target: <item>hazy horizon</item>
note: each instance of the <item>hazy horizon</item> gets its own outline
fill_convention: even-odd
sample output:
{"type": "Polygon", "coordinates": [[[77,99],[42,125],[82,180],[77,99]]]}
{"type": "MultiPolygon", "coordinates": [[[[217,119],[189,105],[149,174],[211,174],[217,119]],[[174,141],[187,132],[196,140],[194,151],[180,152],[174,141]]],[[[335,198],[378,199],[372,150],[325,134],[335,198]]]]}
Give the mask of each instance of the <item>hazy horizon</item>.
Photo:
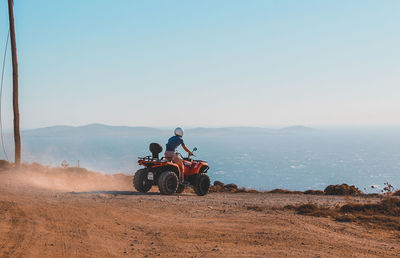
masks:
{"type": "MultiPolygon", "coordinates": [[[[145,127],[164,130],[168,130],[173,129],[179,126],[183,127],[185,129],[205,128],[207,129],[230,128],[234,127],[243,128],[252,128],[275,129],[281,129],[291,127],[303,126],[308,128],[325,130],[323,129],[349,129],[353,130],[362,129],[395,129],[400,128],[400,124],[384,125],[351,125],[347,124],[339,125],[306,125],[302,124],[274,125],[215,125],[211,126],[197,125],[190,126],[174,125],[163,125],[159,126],[139,125],[117,124],[93,123],[86,124],[79,124],[75,125],[69,124],[59,124],[49,125],[41,127],[35,127],[29,128],[27,127],[21,128],[22,131],[39,129],[55,127],[61,126],[74,127],[81,127],[93,125],[101,125],[115,127],[133,127],[131,128],[140,127],[145,127]]],[[[13,128],[3,128],[3,132],[7,133],[12,132],[13,128]]]]}

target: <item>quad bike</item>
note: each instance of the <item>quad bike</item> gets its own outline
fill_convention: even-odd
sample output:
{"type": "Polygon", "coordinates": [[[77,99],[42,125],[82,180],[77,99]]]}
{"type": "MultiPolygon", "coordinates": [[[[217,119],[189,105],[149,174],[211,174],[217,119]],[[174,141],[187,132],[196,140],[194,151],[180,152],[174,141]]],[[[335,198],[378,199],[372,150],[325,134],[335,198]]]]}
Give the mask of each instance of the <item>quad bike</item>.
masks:
{"type": "MultiPolygon", "coordinates": [[[[142,192],[147,192],[151,189],[153,185],[157,185],[161,194],[167,195],[171,195],[175,193],[182,193],[187,186],[192,186],[197,195],[202,196],[208,193],[210,185],[210,177],[206,174],[209,168],[208,164],[204,161],[191,159],[189,154],[188,158],[183,158],[184,168],[184,180],[189,184],[182,184],[179,175],[179,170],[178,165],[170,160],[163,157],[159,159],[159,155],[162,151],[162,146],[156,143],[151,143],[149,148],[153,156],[139,157],[138,160],[139,165],[144,166],[144,168],[140,169],[135,173],[133,183],[137,191],[142,192]]],[[[197,150],[197,148],[193,148],[193,152],[197,150]]]]}

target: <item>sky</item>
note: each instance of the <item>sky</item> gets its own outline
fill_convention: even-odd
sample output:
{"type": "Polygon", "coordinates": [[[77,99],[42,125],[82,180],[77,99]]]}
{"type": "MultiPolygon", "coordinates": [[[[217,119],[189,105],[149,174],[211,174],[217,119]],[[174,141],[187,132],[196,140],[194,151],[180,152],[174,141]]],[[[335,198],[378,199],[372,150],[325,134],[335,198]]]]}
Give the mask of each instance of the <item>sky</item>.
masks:
{"type": "MultiPolygon", "coordinates": [[[[136,126],[275,126],[297,125],[318,126],[368,126],[400,125],[400,1],[378,0],[274,1],[262,0],[201,0],[141,0],[84,0],[15,0],[15,12],[20,81],[21,128],[33,128],[56,125],[83,125],[93,123],[136,126]]],[[[6,128],[12,126],[11,57],[8,49],[2,100],[3,123],[6,128]]],[[[8,28],[7,0],[0,1],[0,52],[3,56],[8,28]]]]}

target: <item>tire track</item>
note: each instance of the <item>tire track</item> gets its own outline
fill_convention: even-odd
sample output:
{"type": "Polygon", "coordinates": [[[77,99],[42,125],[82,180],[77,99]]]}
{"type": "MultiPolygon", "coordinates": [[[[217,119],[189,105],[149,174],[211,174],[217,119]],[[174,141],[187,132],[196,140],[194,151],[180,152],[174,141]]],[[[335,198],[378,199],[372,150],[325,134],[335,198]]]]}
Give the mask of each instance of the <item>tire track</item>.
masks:
{"type": "Polygon", "coordinates": [[[0,257],[22,257],[25,249],[31,245],[30,242],[31,238],[34,233],[34,228],[32,223],[28,222],[26,215],[23,210],[19,208],[15,202],[5,201],[0,201],[0,218],[4,224],[5,223],[9,230],[2,234],[0,241],[0,257]]]}

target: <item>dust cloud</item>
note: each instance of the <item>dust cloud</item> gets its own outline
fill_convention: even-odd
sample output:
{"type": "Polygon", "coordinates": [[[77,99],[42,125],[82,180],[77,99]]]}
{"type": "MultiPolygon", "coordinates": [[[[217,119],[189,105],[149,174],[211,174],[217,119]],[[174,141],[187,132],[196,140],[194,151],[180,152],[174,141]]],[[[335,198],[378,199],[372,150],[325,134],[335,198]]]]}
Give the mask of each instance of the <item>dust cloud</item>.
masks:
{"type": "Polygon", "coordinates": [[[11,185],[31,186],[49,190],[75,192],[98,191],[132,191],[132,176],[121,174],[108,175],[96,172],[89,171],[85,168],[71,167],[64,168],[56,167],[49,167],[34,163],[32,164],[23,164],[20,170],[4,168],[0,172],[7,175],[0,184],[11,185]]]}

